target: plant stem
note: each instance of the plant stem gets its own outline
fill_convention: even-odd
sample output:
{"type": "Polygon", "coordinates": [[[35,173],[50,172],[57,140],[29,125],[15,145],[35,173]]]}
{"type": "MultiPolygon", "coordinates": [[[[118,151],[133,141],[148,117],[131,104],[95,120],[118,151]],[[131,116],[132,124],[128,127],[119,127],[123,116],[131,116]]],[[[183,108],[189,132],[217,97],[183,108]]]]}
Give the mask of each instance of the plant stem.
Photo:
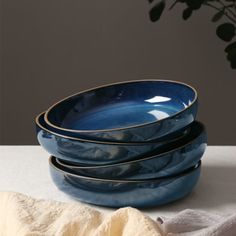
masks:
{"type": "Polygon", "coordinates": [[[178,2],[178,0],[177,0],[170,6],[169,10],[171,10],[178,2]]]}
{"type": "MultiPolygon", "coordinates": [[[[228,13],[232,13],[230,14],[235,18],[236,18],[236,14],[228,7],[220,0],[218,0],[219,4],[220,4],[226,9],[230,12],[228,13]]],[[[235,5],[235,2],[234,3],[235,5]]]]}
{"type": "MultiPolygon", "coordinates": [[[[208,6],[218,11],[221,11],[222,9],[215,6],[209,3],[204,3],[204,5],[208,6]]],[[[232,17],[226,12],[224,12],[224,15],[230,20],[234,23],[236,24],[236,20],[232,17]]]]}
{"type": "Polygon", "coordinates": [[[236,11],[236,1],[233,2],[235,11],[236,11]]]}

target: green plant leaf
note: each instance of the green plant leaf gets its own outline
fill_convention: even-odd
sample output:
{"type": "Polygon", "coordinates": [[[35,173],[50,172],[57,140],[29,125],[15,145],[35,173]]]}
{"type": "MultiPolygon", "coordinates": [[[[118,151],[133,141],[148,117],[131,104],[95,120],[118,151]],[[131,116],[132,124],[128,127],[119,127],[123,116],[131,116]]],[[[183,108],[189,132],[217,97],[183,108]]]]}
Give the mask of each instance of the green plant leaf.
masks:
{"type": "Polygon", "coordinates": [[[230,62],[231,66],[232,69],[236,69],[236,42],[234,42],[230,44],[225,48],[225,52],[227,53],[227,58],[230,62]]]}
{"type": "Polygon", "coordinates": [[[235,51],[236,51],[236,42],[234,42],[230,44],[225,48],[225,52],[228,53],[235,51]]]}
{"type": "Polygon", "coordinates": [[[186,20],[191,16],[193,11],[192,8],[188,8],[190,7],[186,8],[183,12],[182,16],[184,20],[186,20]]]}
{"type": "Polygon", "coordinates": [[[151,21],[154,22],[158,21],[160,18],[165,8],[165,1],[163,0],[159,2],[150,10],[149,15],[151,21]]]}
{"type": "Polygon", "coordinates": [[[234,53],[232,53],[227,55],[227,59],[230,61],[231,67],[232,69],[236,69],[236,52],[234,53]]]}
{"type": "Polygon", "coordinates": [[[221,19],[224,14],[224,9],[222,9],[222,10],[216,13],[212,18],[212,22],[216,22],[221,19]]]}
{"type": "Polygon", "coordinates": [[[234,3],[224,6],[227,8],[231,8],[234,7],[234,3]]]}
{"type": "Polygon", "coordinates": [[[194,9],[192,10],[196,10],[199,9],[204,2],[204,0],[186,0],[186,3],[188,7],[194,9]]]}
{"type": "Polygon", "coordinates": [[[216,30],[216,33],[219,38],[227,42],[231,41],[232,39],[235,35],[235,26],[231,23],[225,23],[220,25],[219,25],[216,30]]]}

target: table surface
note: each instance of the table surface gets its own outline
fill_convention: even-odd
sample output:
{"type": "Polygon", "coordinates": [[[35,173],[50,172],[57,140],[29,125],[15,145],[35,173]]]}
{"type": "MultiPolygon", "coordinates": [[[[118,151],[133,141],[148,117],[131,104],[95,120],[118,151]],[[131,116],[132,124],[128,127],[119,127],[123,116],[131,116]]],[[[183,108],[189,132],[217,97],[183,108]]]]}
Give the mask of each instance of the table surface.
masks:
{"type": "MultiPolygon", "coordinates": [[[[203,157],[202,164],[202,173],[199,181],[193,192],[187,197],[174,203],[159,207],[142,211],[154,219],[158,216],[171,216],[184,209],[197,209],[220,214],[228,214],[236,212],[236,146],[209,146],[203,157]]],[[[50,199],[67,202],[75,201],[57,189],[51,180],[48,168],[48,154],[39,146],[0,146],[0,191],[11,191],[18,192],[32,196],[36,198],[50,199]]],[[[110,212],[115,209],[92,206],[103,212],[110,212]]]]}

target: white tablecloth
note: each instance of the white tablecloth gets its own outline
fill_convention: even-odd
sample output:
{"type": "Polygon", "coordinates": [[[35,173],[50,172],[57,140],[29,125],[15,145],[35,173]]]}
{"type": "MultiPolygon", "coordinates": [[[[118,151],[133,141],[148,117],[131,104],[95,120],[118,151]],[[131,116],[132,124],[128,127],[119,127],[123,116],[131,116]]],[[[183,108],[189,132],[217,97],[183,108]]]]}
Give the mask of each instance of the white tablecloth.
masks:
{"type": "MultiPolygon", "coordinates": [[[[204,210],[215,213],[223,214],[232,213],[236,213],[236,146],[210,146],[204,155],[202,163],[202,174],[199,182],[193,192],[187,197],[181,200],[164,206],[146,210],[142,211],[155,219],[158,216],[171,216],[186,208],[204,210]]],[[[74,200],[58,190],[51,180],[48,169],[48,155],[40,146],[0,146],[0,191],[9,191],[20,192],[38,198],[51,199],[68,202],[74,200]]],[[[92,206],[103,211],[113,211],[113,209],[92,206]]]]}

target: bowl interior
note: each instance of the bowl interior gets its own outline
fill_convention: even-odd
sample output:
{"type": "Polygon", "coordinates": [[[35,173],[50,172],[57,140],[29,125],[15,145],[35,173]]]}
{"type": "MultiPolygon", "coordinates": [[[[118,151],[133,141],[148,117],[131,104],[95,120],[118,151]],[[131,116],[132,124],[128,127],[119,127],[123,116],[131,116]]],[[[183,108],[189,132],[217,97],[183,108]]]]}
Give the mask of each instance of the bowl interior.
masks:
{"type": "Polygon", "coordinates": [[[70,97],[56,104],[49,109],[45,116],[46,120],[51,124],[65,129],[87,131],[95,131],[111,129],[127,128],[157,121],[174,115],[189,107],[196,99],[196,92],[193,88],[181,83],[166,81],[139,81],[137,82],[132,82],[116,84],[87,91],[70,97]]]}

